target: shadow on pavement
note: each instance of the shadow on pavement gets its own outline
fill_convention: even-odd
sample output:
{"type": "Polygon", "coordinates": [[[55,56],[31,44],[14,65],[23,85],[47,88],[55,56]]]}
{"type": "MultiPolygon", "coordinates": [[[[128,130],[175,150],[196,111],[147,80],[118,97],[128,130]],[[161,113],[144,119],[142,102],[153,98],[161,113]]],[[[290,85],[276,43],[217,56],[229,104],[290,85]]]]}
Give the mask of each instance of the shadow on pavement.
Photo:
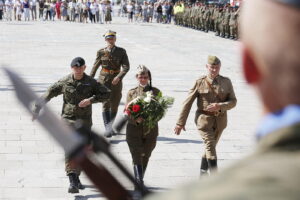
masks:
{"type": "MultiPolygon", "coordinates": [[[[174,144],[187,143],[198,144],[202,144],[203,142],[199,140],[182,139],[171,138],[167,137],[163,137],[159,136],[156,141],[167,142],[166,144],[174,144]]],[[[124,142],[126,142],[126,139],[122,139],[116,140],[113,139],[109,142],[112,144],[118,144],[124,142]]]]}
{"type": "Polygon", "coordinates": [[[76,195],[74,200],[86,200],[94,198],[105,197],[103,195],[99,194],[93,194],[91,195],[84,195],[86,196],[80,195],[76,195]]]}
{"type": "Polygon", "coordinates": [[[155,187],[147,187],[150,191],[154,191],[155,192],[160,191],[169,190],[169,188],[155,187]]]}
{"type": "Polygon", "coordinates": [[[171,138],[167,137],[163,137],[159,136],[157,140],[157,141],[170,142],[166,144],[183,143],[188,143],[199,144],[203,143],[202,141],[198,140],[182,139],[171,138]]]}

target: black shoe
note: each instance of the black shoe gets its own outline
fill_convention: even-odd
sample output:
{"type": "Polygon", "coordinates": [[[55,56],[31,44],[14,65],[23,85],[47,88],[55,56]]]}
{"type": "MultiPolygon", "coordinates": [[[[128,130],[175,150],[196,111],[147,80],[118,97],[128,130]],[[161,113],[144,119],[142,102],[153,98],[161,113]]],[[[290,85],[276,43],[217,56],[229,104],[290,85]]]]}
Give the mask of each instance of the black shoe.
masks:
{"type": "Polygon", "coordinates": [[[75,173],[71,173],[67,176],[69,176],[70,185],[68,189],[68,193],[79,193],[79,190],[77,186],[77,182],[76,177],[77,175],[75,173]]]}
{"type": "MultiPolygon", "coordinates": [[[[117,113],[115,112],[111,112],[111,126],[112,126],[115,120],[117,113]]],[[[113,130],[115,129],[111,128],[111,132],[112,136],[115,136],[119,134],[113,130]]]]}
{"type": "Polygon", "coordinates": [[[78,189],[82,190],[86,188],[82,185],[82,184],[79,178],[79,175],[76,175],[76,177],[77,185],[78,189]]]}

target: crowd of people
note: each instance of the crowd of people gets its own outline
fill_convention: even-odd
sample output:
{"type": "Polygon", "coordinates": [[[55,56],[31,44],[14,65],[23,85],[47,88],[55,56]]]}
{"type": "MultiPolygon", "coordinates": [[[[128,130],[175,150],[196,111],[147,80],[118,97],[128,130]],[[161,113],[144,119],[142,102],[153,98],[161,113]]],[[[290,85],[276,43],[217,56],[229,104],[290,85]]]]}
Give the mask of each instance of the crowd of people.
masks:
{"type": "Polygon", "coordinates": [[[239,7],[232,7],[229,5],[207,4],[203,4],[198,2],[193,5],[189,5],[183,2],[177,2],[174,7],[175,24],[178,25],[195,29],[200,30],[206,32],[212,31],[216,32],[216,36],[221,36],[219,37],[234,39],[238,39],[238,29],[239,7]]]}
{"type": "Polygon", "coordinates": [[[128,2],[123,3],[125,4],[121,4],[121,8],[119,12],[121,16],[126,17],[128,17],[128,22],[140,22],[153,22],[153,18],[157,23],[171,23],[173,14],[173,3],[168,1],[164,1],[150,2],[145,1],[142,3],[134,2],[130,1],[128,2]]]}
{"type": "Polygon", "coordinates": [[[109,1],[102,1],[94,0],[96,1],[84,0],[31,0],[0,0],[0,20],[4,20],[11,21],[13,20],[20,21],[24,19],[25,21],[34,20],[55,20],[55,18],[58,20],[87,23],[90,21],[92,23],[111,23],[112,19],[113,4],[109,1]]]}
{"type": "MultiPolygon", "coordinates": [[[[176,25],[187,27],[206,32],[211,31],[216,32],[216,35],[225,38],[238,39],[238,28],[239,8],[228,5],[212,4],[205,4],[198,2],[194,4],[189,4],[183,1],[176,2],[174,6],[171,1],[146,1],[142,2],[136,1],[125,1],[120,2],[118,10],[118,16],[127,17],[129,23],[136,22],[141,22],[150,23],[152,22],[170,24],[173,18],[176,25]]],[[[32,20],[61,20],[74,22],[91,23],[111,23],[114,8],[114,4],[108,0],[0,0],[0,20],[5,20],[10,21],[15,20],[19,21],[23,20],[27,21],[32,20]]]]}

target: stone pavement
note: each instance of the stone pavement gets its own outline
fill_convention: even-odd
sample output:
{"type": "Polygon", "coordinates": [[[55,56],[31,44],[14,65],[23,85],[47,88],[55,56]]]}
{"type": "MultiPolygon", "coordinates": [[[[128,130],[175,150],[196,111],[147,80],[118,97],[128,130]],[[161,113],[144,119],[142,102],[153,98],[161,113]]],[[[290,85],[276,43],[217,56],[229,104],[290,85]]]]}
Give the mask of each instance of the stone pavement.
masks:
{"type": "MultiPolygon", "coordinates": [[[[224,168],[252,151],[254,146],[254,131],[260,115],[260,107],[254,92],[246,84],[241,73],[239,54],[239,42],[224,39],[215,37],[213,33],[205,33],[172,25],[154,24],[127,24],[127,20],[123,18],[115,18],[111,25],[69,23],[70,22],[0,22],[0,63],[8,65],[19,73],[40,96],[49,85],[70,72],[69,66],[71,59],[77,56],[82,56],[87,62],[87,73],[90,71],[98,49],[104,46],[102,35],[106,30],[111,29],[118,33],[117,45],[126,48],[131,64],[131,70],[124,79],[123,103],[125,99],[126,92],[137,84],[134,76],[136,67],[140,64],[144,64],[150,68],[153,75],[153,84],[162,90],[165,94],[176,98],[175,104],[160,123],[160,134],[156,148],[152,155],[145,179],[145,183],[155,191],[162,191],[199,178],[200,157],[203,150],[203,144],[193,122],[195,107],[193,107],[186,127],[187,131],[178,137],[173,134],[173,129],[183,101],[194,82],[197,78],[205,73],[205,65],[208,53],[219,56],[222,62],[221,74],[231,77],[238,101],[237,107],[230,111],[228,127],[224,132],[218,147],[219,162],[220,169],[224,168]]],[[[32,122],[29,115],[16,100],[12,85],[1,70],[0,77],[0,199],[54,200],[63,199],[102,199],[102,197],[87,179],[83,177],[83,183],[87,185],[87,189],[76,195],[67,194],[68,181],[64,171],[63,153],[60,147],[54,142],[37,122],[32,122]]],[[[131,159],[124,135],[111,139],[113,153],[132,171],[131,159]]],[[[93,128],[100,133],[103,129],[100,103],[94,106],[93,116],[94,124],[93,128]]],[[[56,97],[48,105],[59,115],[61,111],[62,97],[56,97]]],[[[118,176],[128,189],[134,188],[124,178],[118,176]]],[[[120,174],[113,166],[109,164],[110,168],[116,174],[120,174]]],[[[107,159],[99,156],[99,160],[107,163],[107,159]]],[[[120,107],[120,112],[124,106],[124,102],[120,107]]]]}

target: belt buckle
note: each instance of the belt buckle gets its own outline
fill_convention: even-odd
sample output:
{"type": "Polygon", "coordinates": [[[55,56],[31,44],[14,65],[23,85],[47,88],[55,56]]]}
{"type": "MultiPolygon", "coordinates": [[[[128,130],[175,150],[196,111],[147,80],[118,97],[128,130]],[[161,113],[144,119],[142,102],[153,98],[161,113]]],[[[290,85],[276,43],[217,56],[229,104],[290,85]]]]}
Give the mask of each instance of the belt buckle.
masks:
{"type": "Polygon", "coordinates": [[[218,112],[214,112],[214,116],[216,117],[220,115],[220,112],[216,111],[218,112]]]}
{"type": "Polygon", "coordinates": [[[114,70],[109,70],[110,75],[111,74],[114,74],[114,70]]]}

